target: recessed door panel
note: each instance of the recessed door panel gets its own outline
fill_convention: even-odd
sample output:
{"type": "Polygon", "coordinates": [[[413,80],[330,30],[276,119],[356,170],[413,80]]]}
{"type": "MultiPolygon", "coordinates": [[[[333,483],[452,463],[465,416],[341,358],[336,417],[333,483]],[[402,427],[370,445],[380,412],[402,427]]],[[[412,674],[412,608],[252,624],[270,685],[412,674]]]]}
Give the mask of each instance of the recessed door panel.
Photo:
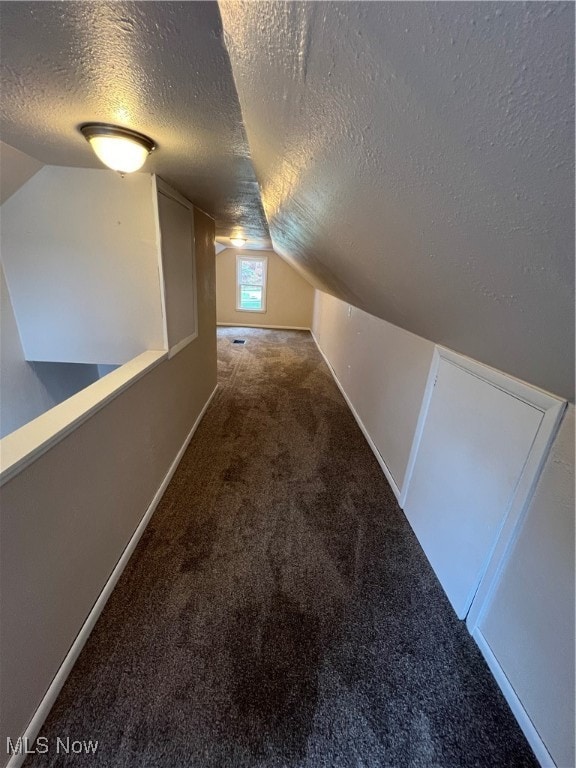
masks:
{"type": "Polygon", "coordinates": [[[405,512],[458,617],[465,618],[484,572],[511,503],[517,485],[543,417],[542,411],[459,366],[441,357],[405,502],[405,512]]]}

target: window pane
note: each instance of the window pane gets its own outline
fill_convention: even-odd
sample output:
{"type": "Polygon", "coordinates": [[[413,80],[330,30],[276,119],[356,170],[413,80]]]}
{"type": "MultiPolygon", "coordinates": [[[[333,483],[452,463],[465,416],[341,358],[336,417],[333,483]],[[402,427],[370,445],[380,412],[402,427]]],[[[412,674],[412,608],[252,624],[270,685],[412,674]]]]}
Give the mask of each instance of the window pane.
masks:
{"type": "Polygon", "coordinates": [[[242,285],[240,288],[240,309],[257,311],[262,309],[262,287],[253,285],[247,286],[242,285]]]}
{"type": "Polygon", "coordinates": [[[240,284],[263,285],[263,262],[259,260],[258,261],[252,260],[241,260],[240,265],[240,284]]]}

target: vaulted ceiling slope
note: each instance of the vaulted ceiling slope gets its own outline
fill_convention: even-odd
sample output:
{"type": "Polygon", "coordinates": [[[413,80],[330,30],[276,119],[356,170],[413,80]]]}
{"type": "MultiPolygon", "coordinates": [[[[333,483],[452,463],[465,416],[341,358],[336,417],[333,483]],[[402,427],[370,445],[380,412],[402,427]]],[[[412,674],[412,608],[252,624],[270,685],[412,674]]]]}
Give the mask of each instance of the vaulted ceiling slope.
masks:
{"type": "Polygon", "coordinates": [[[216,2],[113,2],[84,0],[80,2],[1,2],[0,7],[0,60],[2,76],[2,139],[8,144],[47,164],[89,167],[102,167],[77,129],[80,123],[95,121],[125,125],[152,136],[159,147],[146,164],[146,171],[156,172],[202,208],[216,217],[217,235],[228,235],[240,229],[259,247],[271,246],[227,53],[223,42],[220,16],[216,2]]]}
{"type": "Polygon", "coordinates": [[[220,0],[224,31],[250,147],[275,251],[293,260],[322,287],[372,314],[571,399],[574,393],[574,7],[572,3],[398,2],[247,2],[220,0]]]}

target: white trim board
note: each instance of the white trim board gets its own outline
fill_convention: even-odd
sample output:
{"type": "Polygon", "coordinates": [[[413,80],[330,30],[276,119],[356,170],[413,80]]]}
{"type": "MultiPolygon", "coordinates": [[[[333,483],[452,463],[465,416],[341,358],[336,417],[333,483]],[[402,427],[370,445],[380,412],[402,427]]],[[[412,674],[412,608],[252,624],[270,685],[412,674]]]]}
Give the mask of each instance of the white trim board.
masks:
{"type": "Polygon", "coordinates": [[[476,592],[466,619],[469,631],[473,635],[490,605],[505,567],[509,561],[545,462],[567,406],[567,401],[557,401],[557,405],[552,405],[546,410],[535,438],[497,541],[493,550],[485,572],[476,592]]]}
{"type": "Polygon", "coordinates": [[[175,345],[169,349],[168,359],[171,359],[189,344],[193,341],[198,337],[198,330],[195,333],[183,339],[175,345]]]}
{"type": "Polygon", "coordinates": [[[430,402],[436,379],[439,362],[436,349],[435,349],[429,371],[425,387],[418,418],[407,463],[402,485],[399,502],[402,509],[404,509],[409,485],[413,472],[420,443],[422,436],[430,402]]]}
{"type": "Polygon", "coordinates": [[[479,629],[474,629],[472,635],[479,648],[514,715],[542,768],[557,768],[555,763],[526,711],[485,638],[479,629]]]}
{"type": "Polygon", "coordinates": [[[162,257],[162,238],[160,226],[159,195],[159,182],[161,181],[156,174],[152,174],[152,202],[154,217],[155,235],[156,239],[157,263],[159,286],[159,290],[161,303],[163,343],[166,350],[169,348],[168,337],[167,312],[166,306],[164,273],[162,257]]]}
{"type": "Polygon", "coordinates": [[[305,327],[285,325],[276,325],[254,324],[230,322],[217,322],[217,326],[222,327],[253,328],[257,328],[279,330],[288,330],[311,331],[311,327],[305,327]]]}
{"type": "Polygon", "coordinates": [[[268,258],[266,255],[256,256],[250,256],[246,254],[240,253],[236,255],[236,301],[235,312],[245,312],[266,313],[267,309],[267,288],[268,258]],[[251,283],[241,283],[242,269],[242,261],[247,262],[258,262],[262,265],[263,279],[261,284],[251,283]],[[242,302],[241,299],[243,286],[251,286],[255,288],[261,287],[261,305],[260,309],[248,309],[241,306],[242,302]]]}
{"type": "Polygon", "coordinates": [[[179,203],[191,211],[193,211],[194,207],[193,203],[166,182],[158,175],[154,174],[155,184],[157,192],[161,193],[179,203]]]}
{"type": "Polygon", "coordinates": [[[0,486],[20,472],[120,394],[168,357],[168,352],[151,350],[141,354],[69,398],[24,425],[0,440],[1,461],[0,466],[0,486]]]}
{"type": "Polygon", "coordinates": [[[343,396],[355,419],[371,449],[393,491],[396,498],[400,505],[400,490],[390,471],[378,449],[344,389],[327,357],[321,348],[314,333],[311,330],[311,335],[331,374],[338,388],[343,396]]]}
{"type": "Polygon", "coordinates": [[[545,413],[549,410],[558,407],[556,430],[567,402],[560,398],[503,372],[483,364],[473,359],[437,345],[435,349],[423,397],[420,411],[403,483],[401,506],[404,506],[418,451],[436,379],[441,357],[468,372],[529,404],[545,413]],[[526,397],[528,391],[531,397],[526,397]]]}
{"type": "MultiPolygon", "coordinates": [[[[199,414],[183,443],[146,511],[92,608],[26,729],[22,736],[23,742],[32,745],[57,698],[89,636],[148,524],[179,464],[194,434],[217,391],[217,384],[199,414]]],[[[20,768],[27,756],[23,753],[13,755],[5,768],[20,768]]]]}

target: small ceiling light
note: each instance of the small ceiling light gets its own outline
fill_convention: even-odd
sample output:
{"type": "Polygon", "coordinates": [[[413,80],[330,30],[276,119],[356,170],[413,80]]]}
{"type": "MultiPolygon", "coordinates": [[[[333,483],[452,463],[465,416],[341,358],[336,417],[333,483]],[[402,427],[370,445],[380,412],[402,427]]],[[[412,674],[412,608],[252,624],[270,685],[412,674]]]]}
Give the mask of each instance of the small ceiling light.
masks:
{"type": "Polygon", "coordinates": [[[230,237],[230,242],[236,247],[240,248],[244,246],[247,241],[245,238],[237,237],[232,237],[231,239],[230,237]]]}
{"type": "Polygon", "coordinates": [[[80,126],[80,130],[91,146],[98,158],[108,167],[123,174],[135,172],[141,168],[147,157],[156,147],[155,143],[148,137],[132,130],[103,123],[91,123],[80,126]]]}

